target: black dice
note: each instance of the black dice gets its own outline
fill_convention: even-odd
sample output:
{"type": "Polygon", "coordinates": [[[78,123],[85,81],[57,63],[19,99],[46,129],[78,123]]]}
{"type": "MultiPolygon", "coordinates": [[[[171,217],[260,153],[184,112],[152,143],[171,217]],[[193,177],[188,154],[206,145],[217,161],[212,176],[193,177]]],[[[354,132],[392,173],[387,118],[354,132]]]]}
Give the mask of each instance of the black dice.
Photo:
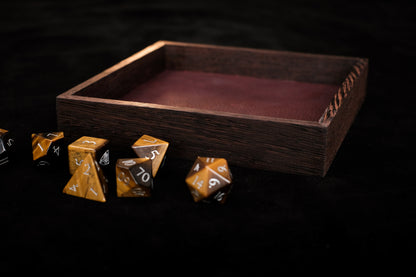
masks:
{"type": "Polygon", "coordinates": [[[12,151],[13,153],[14,148],[15,140],[10,134],[9,130],[0,129],[0,167],[10,163],[10,155],[12,151]]]}

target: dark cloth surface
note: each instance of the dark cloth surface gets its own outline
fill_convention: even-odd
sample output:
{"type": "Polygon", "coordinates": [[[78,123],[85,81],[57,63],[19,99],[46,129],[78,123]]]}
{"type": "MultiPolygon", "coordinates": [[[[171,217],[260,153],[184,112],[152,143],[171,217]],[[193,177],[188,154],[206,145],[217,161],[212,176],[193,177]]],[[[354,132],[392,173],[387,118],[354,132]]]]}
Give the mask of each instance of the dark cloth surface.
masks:
{"type": "Polygon", "coordinates": [[[399,1],[210,1],[21,1],[17,0],[0,3],[0,85],[0,127],[14,132],[19,145],[13,164],[0,170],[0,271],[102,272],[125,269],[129,272],[147,270],[198,275],[206,272],[214,276],[261,274],[272,272],[369,272],[402,270],[413,261],[415,247],[416,195],[412,170],[415,165],[415,98],[414,94],[415,32],[415,5],[399,1]],[[149,199],[118,199],[112,182],[107,204],[62,195],[61,190],[70,177],[66,166],[40,172],[31,166],[30,133],[56,130],[55,97],[61,93],[160,39],[167,40],[351,56],[368,57],[370,62],[366,100],[325,178],[301,176],[231,167],[234,177],[234,187],[226,205],[194,204],[183,180],[193,162],[169,158],[160,174],[154,196],[149,199]]]}

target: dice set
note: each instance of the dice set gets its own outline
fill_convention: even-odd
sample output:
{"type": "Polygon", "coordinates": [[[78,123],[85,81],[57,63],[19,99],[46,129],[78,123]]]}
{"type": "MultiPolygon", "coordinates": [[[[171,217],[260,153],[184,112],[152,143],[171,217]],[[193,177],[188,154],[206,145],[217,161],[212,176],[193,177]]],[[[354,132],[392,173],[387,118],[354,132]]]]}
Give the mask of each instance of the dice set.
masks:
{"type": "MultiPolygon", "coordinates": [[[[65,194],[101,202],[106,202],[109,181],[106,176],[110,166],[110,156],[109,141],[106,139],[87,136],[83,136],[67,146],[69,172],[72,176],[62,191],[65,194]]],[[[164,164],[169,143],[163,140],[147,135],[143,135],[130,146],[137,157],[117,159],[115,166],[115,177],[118,197],[151,197],[153,190],[155,177],[164,164]]],[[[224,158],[204,157],[198,156],[185,179],[191,196],[195,202],[214,202],[225,203],[232,187],[232,176],[227,162],[224,158]]],[[[32,133],[32,150],[33,162],[36,167],[47,167],[61,163],[64,156],[64,132],[59,132],[32,133]]],[[[9,157],[15,146],[15,140],[7,130],[0,129],[0,166],[9,164],[9,157]]]]}

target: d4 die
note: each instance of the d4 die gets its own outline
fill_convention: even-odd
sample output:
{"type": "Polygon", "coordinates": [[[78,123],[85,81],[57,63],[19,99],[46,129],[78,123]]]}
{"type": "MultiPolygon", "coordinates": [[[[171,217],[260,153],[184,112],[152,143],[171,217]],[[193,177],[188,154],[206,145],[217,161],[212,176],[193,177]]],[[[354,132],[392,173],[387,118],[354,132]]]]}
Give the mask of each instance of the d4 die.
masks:
{"type": "Polygon", "coordinates": [[[92,155],[93,159],[95,159],[103,170],[108,170],[110,166],[110,151],[108,145],[109,141],[107,139],[85,136],[83,136],[69,145],[68,147],[69,170],[72,175],[83,161],[88,154],[92,155]]]}

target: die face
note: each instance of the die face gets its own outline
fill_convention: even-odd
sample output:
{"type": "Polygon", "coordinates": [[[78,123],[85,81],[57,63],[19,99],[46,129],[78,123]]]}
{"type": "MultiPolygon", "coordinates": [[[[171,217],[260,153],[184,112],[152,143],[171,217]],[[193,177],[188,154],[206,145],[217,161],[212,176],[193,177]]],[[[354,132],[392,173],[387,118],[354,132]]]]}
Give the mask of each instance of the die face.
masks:
{"type": "Polygon", "coordinates": [[[203,168],[196,162],[194,165],[186,178],[186,182],[193,198],[195,202],[199,202],[203,199],[208,197],[208,187],[206,184],[208,177],[209,172],[203,168]]]}
{"type": "Polygon", "coordinates": [[[110,161],[110,152],[108,148],[108,140],[105,139],[86,136],[83,136],[69,145],[68,146],[68,150],[69,170],[72,175],[80,165],[86,156],[90,154],[98,161],[101,167],[105,170],[106,167],[109,167],[110,161]]]}
{"type": "Polygon", "coordinates": [[[7,164],[9,163],[9,159],[5,144],[5,141],[3,140],[5,136],[3,134],[0,138],[0,166],[3,165],[7,164]]]}
{"type": "Polygon", "coordinates": [[[131,173],[128,169],[122,168],[117,167],[116,169],[117,195],[119,197],[150,197],[151,195],[151,189],[148,187],[142,186],[137,184],[134,180],[134,178],[131,173]]]}
{"type": "Polygon", "coordinates": [[[5,165],[9,163],[9,157],[7,151],[6,153],[6,149],[4,145],[4,143],[0,138],[0,166],[5,165]]]}
{"type": "Polygon", "coordinates": [[[108,144],[108,140],[106,139],[93,137],[87,136],[83,136],[78,139],[72,143],[71,143],[69,147],[77,149],[83,149],[87,151],[88,152],[94,152],[106,145],[108,144]]]}
{"type": "Polygon", "coordinates": [[[63,141],[64,136],[63,132],[50,132],[47,133],[32,134],[32,152],[33,160],[37,166],[46,166],[55,165],[61,161],[61,157],[63,152],[62,150],[64,146],[63,141]]]}
{"type": "Polygon", "coordinates": [[[127,194],[128,194],[131,189],[135,187],[135,185],[132,177],[128,169],[116,166],[116,176],[117,192],[117,196],[119,197],[123,197],[127,194]]]}
{"type": "Polygon", "coordinates": [[[190,190],[195,202],[203,200],[214,200],[223,203],[231,188],[231,174],[226,160],[221,158],[198,157],[187,176],[185,180],[190,190]]]}
{"type": "Polygon", "coordinates": [[[210,162],[206,164],[206,168],[213,174],[210,177],[211,179],[209,187],[212,188],[216,186],[216,184],[222,184],[222,186],[224,186],[231,183],[232,177],[231,179],[231,174],[229,170],[228,164],[226,160],[222,158],[204,158],[202,159],[210,160],[210,162]]]}
{"type": "Polygon", "coordinates": [[[214,201],[218,202],[222,204],[225,203],[226,200],[231,190],[232,186],[232,184],[229,184],[225,186],[211,194],[206,200],[208,202],[214,202],[214,201]]]}
{"type": "Polygon", "coordinates": [[[10,132],[4,129],[0,129],[0,166],[4,165],[9,164],[10,159],[10,155],[13,151],[14,153],[15,145],[15,140],[10,134],[10,132]]]}
{"type": "Polygon", "coordinates": [[[117,161],[116,168],[117,196],[121,197],[150,197],[153,188],[152,167],[152,163],[150,159],[144,158],[138,158],[134,159],[120,159],[117,161]]]}
{"type": "Polygon", "coordinates": [[[56,141],[60,139],[64,138],[64,132],[48,132],[44,133],[32,134],[32,138],[34,134],[48,140],[52,141],[56,141]]]}
{"type": "Polygon", "coordinates": [[[98,164],[91,155],[87,155],[81,164],[75,172],[63,190],[63,193],[74,196],[88,199],[101,202],[106,202],[105,194],[107,193],[107,184],[100,168],[98,164]]]}
{"type": "Polygon", "coordinates": [[[150,188],[153,188],[152,167],[152,161],[147,159],[146,160],[139,163],[135,165],[131,166],[129,170],[136,184],[139,185],[150,188]]]}
{"type": "Polygon", "coordinates": [[[92,155],[95,160],[95,152],[83,151],[84,150],[69,149],[68,152],[69,168],[70,174],[74,174],[75,172],[82,163],[87,156],[88,154],[92,155]]]}
{"type": "MultiPolygon", "coordinates": [[[[9,131],[4,129],[0,129],[0,140],[3,147],[3,151],[7,151],[8,152],[12,151],[15,147],[15,140],[13,136],[11,135],[9,131]]],[[[0,151],[0,155],[2,153],[1,149],[0,151]]]]}
{"type": "Polygon", "coordinates": [[[132,148],[135,152],[138,157],[143,158],[149,158],[152,162],[152,173],[153,177],[155,177],[160,167],[164,160],[169,144],[169,143],[160,139],[152,137],[147,135],[144,135],[138,139],[132,146],[132,148]]]}
{"type": "Polygon", "coordinates": [[[104,146],[96,152],[96,159],[99,164],[102,168],[105,168],[110,165],[110,151],[108,147],[104,146]]]}

